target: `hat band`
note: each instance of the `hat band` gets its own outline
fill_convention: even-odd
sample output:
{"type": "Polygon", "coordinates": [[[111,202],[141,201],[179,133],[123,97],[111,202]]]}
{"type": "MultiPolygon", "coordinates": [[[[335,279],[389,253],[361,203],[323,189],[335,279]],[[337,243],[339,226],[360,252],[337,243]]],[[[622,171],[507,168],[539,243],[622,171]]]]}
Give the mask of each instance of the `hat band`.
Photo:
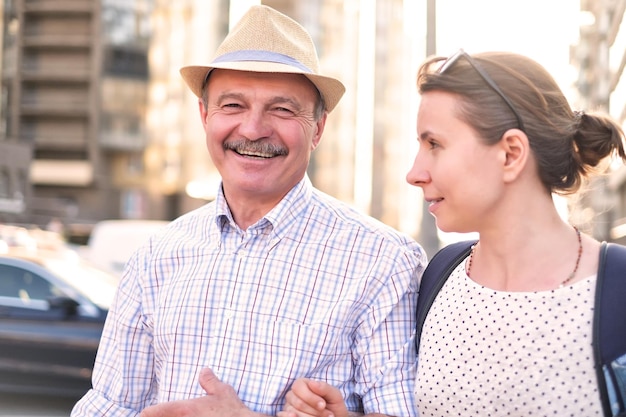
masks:
{"type": "Polygon", "coordinates": [[[291,57],[286,55],[270,51],[256,50],[239,50],[223,54],[216,58],[212,63],[249,61],[270,62],[283,64],[295,67],[308,73],[313,73],[313,71],[298,61],[291,57]]]}

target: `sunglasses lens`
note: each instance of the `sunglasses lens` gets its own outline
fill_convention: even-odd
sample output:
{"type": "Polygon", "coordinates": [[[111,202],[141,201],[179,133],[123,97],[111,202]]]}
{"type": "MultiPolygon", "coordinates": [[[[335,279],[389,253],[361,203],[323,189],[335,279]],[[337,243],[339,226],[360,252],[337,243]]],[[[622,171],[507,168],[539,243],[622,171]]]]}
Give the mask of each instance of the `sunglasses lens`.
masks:
{"type": "Polygon", "coordinates": [[[467,55],[464,51],[465,50],[461,49],[458,51],[443,62],[443,63],[438,70],[437,73],[443,73],[448,70],[451,66],[459,60],[462,56],[467,55]]]}

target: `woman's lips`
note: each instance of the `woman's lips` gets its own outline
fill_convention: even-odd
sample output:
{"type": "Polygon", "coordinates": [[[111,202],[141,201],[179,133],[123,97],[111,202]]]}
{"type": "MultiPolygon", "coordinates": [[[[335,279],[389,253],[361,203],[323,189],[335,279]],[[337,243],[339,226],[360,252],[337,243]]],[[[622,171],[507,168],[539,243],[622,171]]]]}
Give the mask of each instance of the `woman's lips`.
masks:
{"type": "Polygon", "coordinates": [[[428,205],[429,212],[434,213],[434,212],[443,200],[443,198],[427,198],[426,201],[428,202],[429,206],[428,205]]]}

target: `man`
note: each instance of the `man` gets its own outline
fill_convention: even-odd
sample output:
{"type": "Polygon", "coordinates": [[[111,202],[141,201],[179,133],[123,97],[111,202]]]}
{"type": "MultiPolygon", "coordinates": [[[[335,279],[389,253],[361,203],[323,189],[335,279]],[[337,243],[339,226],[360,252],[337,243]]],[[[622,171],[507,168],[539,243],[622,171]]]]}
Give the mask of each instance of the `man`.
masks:
{"type": "Polygon", "coordinates": [[[414,316],[418,279],[425,265],[425,254],[416,242],[313,188],[306,174],[310,156],[321,140],[328,112],[333,109],[345,91],[340,81],[318,74],[318,59],[311,38],[298,23],[266,6],[253,6],[224,40],[210,65],[181,68],[182,77],[199,99],[199,109],[209,152],[223,179],[216,200],[177,219],[136,252],[128,264],[104,330],[94,370],[93,387],[76,405],[71,416],[151,416],[204,415],[210,416],[276,414],[284,406],[286,392],[297,377],[320,379],[340,389],[350,411],[384,413],[390,415],[414,415],[413,388],[415,373],[414,316]]]}

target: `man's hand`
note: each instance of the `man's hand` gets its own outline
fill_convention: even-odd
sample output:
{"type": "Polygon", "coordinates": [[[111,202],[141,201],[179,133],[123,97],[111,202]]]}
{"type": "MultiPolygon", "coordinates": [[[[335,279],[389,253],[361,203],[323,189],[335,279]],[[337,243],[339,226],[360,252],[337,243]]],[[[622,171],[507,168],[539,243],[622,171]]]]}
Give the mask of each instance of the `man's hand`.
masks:
{"type": "Polygon", "coordinates": [[[232,417],[259,416],[259,414],[254,413],[243,404],[232,387],[220,381],[208,367],[201,371],[199,378],[199,383],[206,392],[206,396],[196,398],[187,400],[181,400],[162,403],[144,409],[140,415],[142,417],[232,417]]]}

